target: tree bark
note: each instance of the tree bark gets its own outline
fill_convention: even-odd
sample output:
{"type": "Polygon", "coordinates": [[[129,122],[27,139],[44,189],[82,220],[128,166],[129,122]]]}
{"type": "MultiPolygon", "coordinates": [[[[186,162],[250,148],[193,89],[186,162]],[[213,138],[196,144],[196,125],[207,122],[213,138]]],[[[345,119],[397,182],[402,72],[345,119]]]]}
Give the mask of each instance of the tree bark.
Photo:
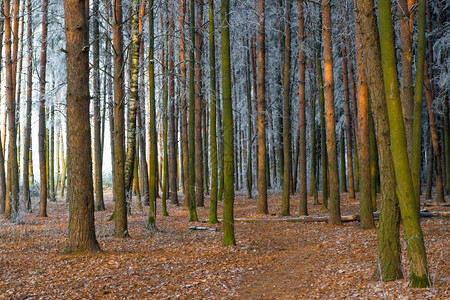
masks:
{"type": "MultiPolygon", "coordinates": [[[[410,278],[410,285],[413,287],[427,287],[431,284],[428,270],[428,266],[425,247],[419,217],[419,212],[417,208],[419,200],[418,195],[414,196],[418,189],[414,190],[413,179],[416,173],[411,174],[407,155],[406,138],[402,114],[395,57],[394,40],[392,27],[391,4],[390,0],[378,0],[378,6],[381,54],[386,97],[390,129],[392,157],[397,181],[397,191],[404,228],[411,271],[410,278]]],[[[423,82],[417,77],[423,77],[423,62],[425,46],[425,0],[420,0],[419,5],[419,47],[416,80],[416,90],[419,82],[423,86],[423,82]]],[[[419,170],[420,168],[420,152],[415,155],[413,147],[413,160],[417,154],[419,157],[419,170]]],[[[420,102],[415,99],[415,105],[420,102]]],[[[418,139],[418,144],[420,147],[420,139],[418,139]]]]}
{"type": "Polygon", "coordinates": [[[202,81],[202,57],[203,37],[202,33],[203,17],[203,0],[195,0],[198,4],[198,8],[196,17],[197,27],[195,39],[195,193],[196,203],[198,207],[204,207],[203,168],[203,152],[202,129],[203,96],[202,89],[203,84],[202,81]]]}
{"type": "Polygon", "coordinates": [[[326,114],[327,146],[328,158],[328,168],[330,180],[330,220],[333,225],[341,225],[340,212],[339,177],[338,171],[336,138],[335,123],[334,94],[333,63],[331,29],[331,7],[330,0],[322,0],[323,16],[323,31],[324,53],[324,85],[326,114]]]}
{"type": "Polygon", "coordinates": [[[77,151],[71,151],[69,167],[69,190],[71,199],[69,213],[69,239],[67,251],[72,253],[87,252],[101,252],[95,234],[93,189],[92,174],[92,164],[90,144],[91,138],[89,120],[89,105],[90,101],[89,90],[89,55],[85,48],[89,43],[87,17],[84,10],[89,1],[65,0],[64,2],[68,82],[67,86],[68,126],[68,143],[70,148],[77,151]]]}
{"type": "Polygon", "coordinates": [[[224,190],[223,217],[224,239],[223,243],[225,246],[236,245],[234,231],[234,217],[233,213],[234,199],[234,167],[233,163],[234,159],[233,128],[233,121],[231,85],[231,68],[230,45],[229,14],[230,0],[221,0],[221,31],[222,53],[222,86],[224,139],[224,190]]]}

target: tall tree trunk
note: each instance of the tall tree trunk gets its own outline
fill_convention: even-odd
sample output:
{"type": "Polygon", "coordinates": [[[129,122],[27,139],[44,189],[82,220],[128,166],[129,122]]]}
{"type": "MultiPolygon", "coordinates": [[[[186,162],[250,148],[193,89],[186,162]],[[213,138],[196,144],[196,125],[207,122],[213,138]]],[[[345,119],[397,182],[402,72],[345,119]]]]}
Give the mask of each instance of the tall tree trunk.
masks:
{"type": "Polygon", "coordinates": [[[15,222],[18,215],[19,188],[18,167],[17,161],[16,128],[16,124],[14,92],[14,70],[13,61],[14,57],[11,56],[11,43],[12,39],[11,18],[10,0],[6,0],[4,5],[5,21],[5,40],[6,46],[5,50],[6,68],[6,98],[7,104],[8,126],[9,140],[7,166],[7,184],[9,184],[9,189],[7,190],[7,194],[5,210],[5,216],[15,222]]]}
{"type": "Polygon", "coordinates": [[[411,174],[414,187],[414,196],[417,211],[421,210],[420,209],[421,180],[420,176],[422,147],[422,114],[423,92],[426,55],[426,40],[425,36],[426,16],[426,0],[420,0],[419,7],[420,9],[423,5],[423,12],[419,11],[418,14],[418,32],[416,72],[415,79],[414,102],[413,127],[411,166],[411,174]]]}
{"type": "Polygon", "coordinates": [[[299,26],[299,111],[299,148],[300,164],[299,168],[300,186],[300,210],[299,208],[300,215],[308,215],[307,206],[307,175],[306,152],[306,104],[305,81],[306,69],[305,54],[304,50],[305,46],[304,11],[304,6],[303,1],[299,3],[298,11],[299,17],[298,16],[299,26]]]}
{"type": "Polygon", "coordinates": [[[339,174],[338,173],[337,152],[335,122],[334,97],[333,61],[332,49],[331,26],[331,7],[330,0],[322,0],[323,16],[323,31],[324,53],[324,89],[325,95],[326,117],[327,141],[328,163],[328,168],[330,180],[330,222],[335,225],[339,225],[342,224],[340,216],[339,174]]]}
{"type": "Polygon", "coordinates": [[[46,136],[45,113],[45,103],[46,81],[46,72],[47,50],[48,15],[48,0],[43,0],[42,13],[42,38],[41,49],[40,72],[39,111],[39,154],[40,176],[40,184],[41,188],[40,195],[40,208],[39,217],[47,217],[47,193],[48,195],[47,184],[46,151],[45,134],[46,136]]]}
{"type": "Polygon", "coordinates": [[[291,2],[286,0],[285,7],[286,5],[285,16],[286,20],[285,25],[284,63],[283,94],[283,142],[284,154],[283,182],[282,205],[282,215],[285,216],[290,215],[290,195],[291,189],[290,185],[291,181],[291,132],[290,109],[290,77],[291,65],[290,67],[291,59],[290,57],[291,53],[291,26],[290,24],[291,2]]]}
{"type": "Polygon", "coordinates": [[[188,183],[189,191],[189,201],[190,221],[196,221],[198,220],[196,208],[196,196],[195,192],[196,174],[196,170],[195,166],[196,162],[195,151],[196,153],[195,140],[195,107],[196,103],[195,90],[195,53],[194,48],[196,36],[195,19],[195,0],[191,0],[190,9],[190,20],[191,42],[191,48],[189,54],[189,92],[190,90],[189,99],[189,169],[188,183]]]}
{"type": "Polygon", "coordinates": [[[247,53],[247,61],[246,72],[247,78],[246,82],[247,102],[247,122],[248,120],[247,127],[247,162],[246,179],[247,193],[249,198],[252,198],[252,172],[253,174],[252,165],[252,107],[252,102],[251,91],[252,87],[251,78],[251,61],[250,59],[251,55],[251,51],[252,47],[249,41],[249,49],[247,53]]]}
{"type": "MultiPolygon", "coordinates": [[[[162,137],[163,145],[163,163],[162,170],[163,168],[162,179],[162,188],[163,192],[162,197],[162,208],[163,216],[168,216],[167,205],[167,201],[169,189],[169,169],[168,162],[169,164],[168,151],[168,110],[169,88],[169,70],[167,65],[168,61],[168,53],[167,49],[169,36],[166,34],[165,42],[161,54],[161,62],[163,73],[163,120],[162,129],[163,139],[162,137]]],[[[167,30],[167,26],[163,24],[163,14],[161,14],[161,25],[162,31],[167,30]]],[[[166,8],[166,14],[168,11],[166,8]]]]}
{"type": "Polygon", "coordinates": [[[370,155],[370,146],[369,103],[368,85],[366,79],[365,68],[363,62],[362,44],[359,31],[358,22],[357,25],[356,31],[357,47],[357,59],[358,81],[359,82],[358,91],[358,140],[357,145],[358,149],[359,173],[360,180],[359,195],[361,222],[361,228],[366,229],[370,229],[375,227],[373,215],[371,196],[371,178],[370,155]]]}
{"type": "Polygon", "coordinates": [[[352,120],[350,108],[350,101],[349,80],[347,58],[347,49],[344,42],[344,32],[341,25],[340,27],[342,34],[342,56],[344,89],[345,104],[346,126],[346,134],[347,156],[347,162],[348,182],[348,186],[349,198],[354,199],[355,197],[354,179],[353,168],[353,160],[352,125],[352,120]]]}
{"type": "MultiPolygon", "coordinates": [[[[407,154],[406,137],[402,115],[402,111],[399,92],[392,25],[391,4],[390,0],[378,0],[380,40],[383,74],[384,79],[390,129],[392,158],[397,181],[397,191],[404,228],[411,271],[410,278],[410,285],[413,287],[426,287],[431,285],[429,274],[425,248],[422,231],[419,218],[418,204],[419,200],[418,195],[414,196],[418,189],[414,190],[413,180],[415,173],[411,176],[407,154]]],[[[416,90],[419,82],[423,87],[423,72],[425,37],[425,0],[420,0],[419,5],[419,47],[416,80],[416,90]]],[[[419,155],[419,170],[420,168],[420,152],[416,154],[413,147],[413,167],[415,156],[419,155]]],[[[416,97],[415,105],[419,103],[416,97]]],[[[415,146],[416,137],[412,144],[415,146]]],[[[420,138],[418,144],[420,149],[420,138]]]]}
{"type": "Polygon", "coordinates": [[[346,164],[345,159],[345,132],[343,127],[341,127],[340,136],[340,176],[341,192],[348,192],[347,185],[346,173],[346,169],[345,164],[346,164]]]}
{"type": "Polygon", "coordinates": [[[210,210],[209,219],[210,223],[218,223],[217,212],[218,181],[218,160],[217,153],[216,118],[217,120],[216,111],[216,76],[215,47],[215,33],[214,10],[214,0],[209,0],[209,47],[210,69],[210,137],[211,151],[210,155],[211,163],[211,183],[210,210]]]}
{"type": "Polygon", "coordinates": [[[188,127],[188,121],[187,117],[188,111],[188,105],[186,97],[186,82],[187,78],[186,61],[186,54],[185,35],[184,28],[186,9],[186,0],[180,0],[180,17],[179,21],[180,25],[180,71],[181,75],[180,78],[181,118],[181,122],[182,124],[181,129],[183,160],[182,162],[183,166],[184,184],[185,188],[184,195],[185,198],[184,205],[185,208],[189,208],[189,191],[188,193],[189,185],[188,181],[189,179],[189,150],[188,127]]]}
{"type": "Polygon", "coordinates": [[[401,90],[400,90],[407,141],[408,158],[411,162],[411,143],[413,139],[413,124],[414,102],[414,93],[412,67],[412,57],[413,53],[412,48],[412,33],[411,29],[413,25],[413,20],[410,19],[410,7],[408,7],[408,0],[399,0],[397,8],[399,17],[401,48],[401,57],[402,61],[401,65],[402,67],[401,90]]]}
{"type": "Polygon", "coordinates": [[[429,117],[430,124],[431,140],[434,154],[436,158],[436,202],[441,203],[445,202],[444,196],[445,196],[444,190],[444,186],[442,170],[442,164],[437,126],[436,123],[436,118],[433,107],[433,102],[434,96],[432,90],[432,84],[431,79],[429,76],[428,65],[425,61],[424,78],[426,90],[426,95],[429,117]]]}
{"type": "Polygon", "coordinates": [[[115,230],[114,235],[118,237],[128,236],[126,197],[125,174],[125,167],[124,130],[125,132],[124,124],[125,120],[124,115],[124,63],[123,36],[122,27],[123,23],[122,6],[122,0],[114,0],[113,11],[113,37],[114,59],[114,156],[115,171],[114,175],[115,223],[115,230]]]}
{"type": "Polygon", "coordinates": [[[257,119],[258,141],[258,168],[257,172],[258,204],[258,213],[261,214],[268,214],[268,212],[266,170],[266,150],[265,109],[265,77],[266,73],[265,66],[265,50],[266,45],[265,40],[265,0],[259,0],[258,5],[258,75],[257,98],[257,106],[258,110],[257,119]]]}
{"type": "Polygon", "coordinates": [[[88,6],[88,1],[64,0],[67,59],[67,71],[68,77],[67,92],[69,147],[77,151],[71,151],[69,167],[69,190],[71,199],[69,213],[69,239],[67,251],[72,253],[77,252],[101,252],[95,235],[94,210],[94,204],[92,174],[92,164],[90,143],[91,139],[89,121],[89,105],[90,101],[89,90],[89,53],[83,49],[89,43],[87,17],[84,6],[88,6]]]}
{"type": "Polygon", "coordinates": [[[224,240],[223,244],[226,246],[232,245],[236,245],[234,231],[234,185],[233,181],[234,177],[234,167],[233,163],[234,159],[233,126],[233,121],[231,85],[231,67],[229,19],[229,8],[230,4],[229,0],[222,0],[221,11],[221,30],[222,52],[222,71],[223,115],[224,137],[224,201],[223,216],[224,240]]]}
{"type": "Polygon", "coordinates": [[[196,192],[195,194],[196,202],[198,207],[203,207],[204,205],[203,169],[203,158],[202,125],[203,96],[202,89],[202,57],[203,37],[202,33],[203,17],[203,0],[195,0],[198,4],[197,16],[196,17],[197,27],[195,39],[195,112],[195,183],[195,188],[196,192]]]}
{"type": "Polygon", "coordinates": [[[95,192],[96,210],[101,211],[105,210],[105,206],[103,198],[102,159],[101,125],[100,106],[100,50],[99,27],[99,0],[94,0],[93,3],[92,21],[93,31],[93,73],[93,112],[94,134],[94,154],[95,192]]]}
{"type": "Polygon", "coordinates": [[[149,93],[150,91],[149,108],[150,113],[149,116],[150,145],[149,160],[149,208],[148,229],[156,229],[156,217],[157,175],[157,156],[156,115],[155,83],[155,73],[154,50],[154,9],[153,0],[149,0],[149,10],[148,12],[149,24],[149,93]]]}
{"type": "Polygon", "coordinates": [[[369,90],[371,95],[371,107],[374,117],[379,151],[379,155],[381,182],[381,209],[379,227],[377,232],[378,238],[378,261],[373,277],[378,280],[390,281],[402,278],[401,265],[399,233],[400,216],[396,191],[396,180],[393,168],[393,159],[391,151],[390,136],[390,132],[382,72],[381,57],[376,16],[373,9],[374,5],[373,0],[356,1],[356,9],[357,19],[359,23],[362,48],[369,90]]]}
{"type": "MultiPolygon", "coordinates": [[[[31,213],[31,199],[29,186],[30,180],[29,166],[30,162],[31,138],[31,130],[32,98],[32,83],[33,85],[32,70],[33,64],[32,53],[33,46],[32,31],[33,27],[32,22],[32,0],[27,0],[27,12],[28,16],[27,21],[27,46],[28,50],[27,57],[28,64],[27,69],[27,91],[26,114],[25,134],[24,139],[23,169],[22,173],[23,177],[23,200],[27,211],[31,213]]],[[[0,190],[0,198],[2,194],[0,190]]],[[[1,158],[0,161],[1,164],[1,158]]],[[[1,177],[1,171],[0,174],[1,177]]]]}
{"type": "MultiPolygon", "coordinates": [[[[175,106],[177,100],[175,96],[175,76],[174,37],[175,25],[174,21],[173,16],[168,16],[169,20],[169,71],[169,95],[170,99],[169,104],[169,145],[169,154],[170,182],[170,195],[171,203],[175,205],[179,204],[178,198],[177,163],[177,131],[175,111],[175,106]]],[[[172,2],[170,7],[172,11],[174,7],[172,2]]]]}

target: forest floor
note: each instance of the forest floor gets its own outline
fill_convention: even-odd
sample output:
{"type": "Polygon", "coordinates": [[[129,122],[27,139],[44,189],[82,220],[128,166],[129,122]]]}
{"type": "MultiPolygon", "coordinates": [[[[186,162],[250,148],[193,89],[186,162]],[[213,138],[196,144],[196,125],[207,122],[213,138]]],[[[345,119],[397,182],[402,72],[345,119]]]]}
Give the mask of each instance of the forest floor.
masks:
{"type": "MultiPolygon", "coordinates": [[[[408,288],[408,265],[405,242],[402,233],[402,257],[405,279],[387,283],[369,280],[376,267],[376,230],[361,230],[358,222],[350,222],[338,227],[323,223],[263,222],[255,223],[235,222],[237,247],[222,247],[222,225],[211,225],[207,223],[188,223],[189,213],[180,206],[168,205],[170,217],[163,217],[160,210],[157,217],[157,231],[149,232],[146,228],[148,207],[144,207],[144,212],[139,212],[134,202],[129,220],[129,238],[113,238],[114,223],[107,221],[114,208],[110,189],[105,190],[107,212],[95,212],[97,237],[104,254],[63,255],[67,243],[68,223],[68,204],[59,198],[57,202],[49,202],[49,218],[36,218],[39,203],[34,198],[32,214],[22,213],[20,225],[14,225],[0,216],[0,299],[338,299],[450,299],[450,220],[439,218],[422,219],[431,277],[433,287],[425,289],[408,288]],[[219,231],[206,231],[188,230],[193,225],[215,227],[219,231]]],[[[244,193],[237,193],[235,204],[235,218],[280,218],[280,193],[270,192],[269,208],[271,215],[262,217],[256,214],[257,199],[248,199],[244,193]]],[[[358,201],[349,199],[346,194],[342,194],[342,215],[358,213],[358,201]]],[[[326,215],[309,197],[309,215],[326,215]]],[[[291,202],[291,214],[298,217],[298,195],[293,195],[291,202]]],[[[207,200],[207,208],[198,208],[199,219],[208,220],[209,205],[207,200]]],[[[429,207],[429,210],[449,210],[449,207],[429,207]]],[[[222,208],[219,203],[219,217],[222,208]]]]}

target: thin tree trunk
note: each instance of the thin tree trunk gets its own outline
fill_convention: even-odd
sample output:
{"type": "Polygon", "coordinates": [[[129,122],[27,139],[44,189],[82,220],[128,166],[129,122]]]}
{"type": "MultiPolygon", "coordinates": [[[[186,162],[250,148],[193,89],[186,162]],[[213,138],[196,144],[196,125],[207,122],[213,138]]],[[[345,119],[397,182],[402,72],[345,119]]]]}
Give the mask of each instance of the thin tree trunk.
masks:
{"type": "Polygon", "coordinates": [[[306,152],[306,103],[305,82],[306,68],[304,47],[305,49],[304,14],[304,7],[303,2],[299,2],[299,9],[298,7],[299,19],[299,111],[299,148],[300,164],[299,168],[300,180],[300,187],[299,185],[300,193],[300,210],[299,208],[300,215],[308,215],[307,206],[307,175],[306,152]]]}
{"type": "Polygon", "coordinates": [[[124,237],[128,235],[126,197],[125,174],[125,169],[124,128],[124,71],[123,36],[122,27],[123,23],[122,8],[122,0],[115,0],[113,7],[113,37],[114,59],[114,156],[115,171],[114,175],[115,223],[115,230],[114,235],[118,237],[124,237]]]}
{"type": "MultiPolygon", "coordinates": [[[[203,96],[202,89],[202,57],[203,37],[202,33],[203,17],[203,0],[194,0],[198,3],[197,18],[197,27],[195,39],[195,112],[195,193],[196,203],[198,207],[204,207],[203,168],[203,158],[202,125],[203,96]]],[[[196,24],[193,21],[191,20],[191,24],[196,24]]]]}
{"type": "Polygon", "coordinates": [[[282,215],[285,216],[290,215],[290,195],[291,189],[290,185],[291,181],[291,132],[290,109],[290,77],[291,65],[290,67],[291,59],[291,26],[290,24],[291,2],[286,0],[286,11],[285,19],[286,17],[285,28],[284,66],[283,91],[283,147],[284,153],[283,183],[282,204],[282,215]]]}
{"type": "Polygon", "coordinates": [[[99,211],[105,210],[105,207],[103,197],[102,160],[101,124],[100,107],[100,51],[99,28],[99,0],[93,0],[93,9],[92,16],[93,20],[92,24],[93,28],[93,74],[93,104],[94,142],[94,153],[95,193],[95,200],[96,202],[95,209],[99,211]]]}
{"type": "Polygon", "coordinates": [[[211,189],[209,222],[214,224],[219,222],[217,216],[217,207],[218,185],[218,160],[217,153],[216,118],[217,120],[216,111],[216,104],[217,106],[216,97],[216,76],[215,47],[215,34],[214,11],[214,0],[209,0],[209,47],[210,69],[210,137],[211,151],[210,155],[211,163],[211,189]]]}
{"type": "Polygon", "coordinates": [[[258,141],[258,168],[257,172],[258,204],[258,214],[268,214],[267,189],[266,166],[266,150],[265,109],[265,77],[266,73],[265,66],[265,50],[266,45],[265,40],[265,0],[259,0],[258,5],[258,75],[257,98],[257,104],[258,112],[257,119],[258,141]]]}
{"type": "MultiPolygon", "coordinates": [[[[22,174],[23,176],[23,200],[27,211],[31,213],[31,199],[29,186],[30,180],[29,166],[30,162],[31,138],[31,130],[32,98],[32,86],[33,82],[32,73],[33,62],[32,55],[33,44],[32,33],[32,0],[27,0],[27,12],[28,16],[27,21],[27,42],[28,52],[27,59],[28,63],[27,70],[27,92],[26,115],[25,133],[24,140],[23,168],[22,174]]],[[[2,193],[0,190],[0,197],[2,197],[2,193]]],[[[0,157],[0,164],[2,163],[0,157]]],[[[0,175],[1,177],[1,170],[0,175]]]]}
{"type": "Polygon", "coordinates": [[[252,86],[251,81],[251,59],[250,61],[251,53],[251,46],[249,42],[249,49],[247,53],[247,64],[246,68],[247,76],[246,84],[247,96],[247,119],[248,123],[247,134],[247,162],[246,179],[247,193],[249,198],[252,198],[252,172],[253,174],[252,165],[252,111],[251,90],[252,86]]]}
{"type": "Polygon", "coordinates": [[[196,208],[196,193],[195,195],[196,171],[195,164],[197,164],[195,155],[196,151],[195,142],[195,107],[196,103],[195,90],[195,53],[194,48],[196,36],[195,19],[195,0],[191,0],[190,11],[190,20],[191,42],[191,48],[189,54],[189,92],[190,90],[189,99],[189,167],[188,169],[189,173],[187,186],[189,187],[189,201],[190,221],[196,221],[198,220],[196,208]]]}

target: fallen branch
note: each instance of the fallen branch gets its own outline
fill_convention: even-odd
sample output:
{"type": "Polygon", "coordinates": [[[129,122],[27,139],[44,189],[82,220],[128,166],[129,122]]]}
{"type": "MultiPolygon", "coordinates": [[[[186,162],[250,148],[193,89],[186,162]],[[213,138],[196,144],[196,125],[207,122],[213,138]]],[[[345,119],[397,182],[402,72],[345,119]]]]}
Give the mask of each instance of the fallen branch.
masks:
{"type": "Polygon", "coordinates": [[[190,230],[194,230],[209,231],[220,231],[216,228],[206,227],[202,227],[192,226],[194,227],[189,227],[190,230]]]}
{"type": "Polygon", "coordinates": [[[430,207],[435,206],[450,207],[450,203],[423,203],[425,204],[421,204],[421,206],[425,206],[430,207]]]}

